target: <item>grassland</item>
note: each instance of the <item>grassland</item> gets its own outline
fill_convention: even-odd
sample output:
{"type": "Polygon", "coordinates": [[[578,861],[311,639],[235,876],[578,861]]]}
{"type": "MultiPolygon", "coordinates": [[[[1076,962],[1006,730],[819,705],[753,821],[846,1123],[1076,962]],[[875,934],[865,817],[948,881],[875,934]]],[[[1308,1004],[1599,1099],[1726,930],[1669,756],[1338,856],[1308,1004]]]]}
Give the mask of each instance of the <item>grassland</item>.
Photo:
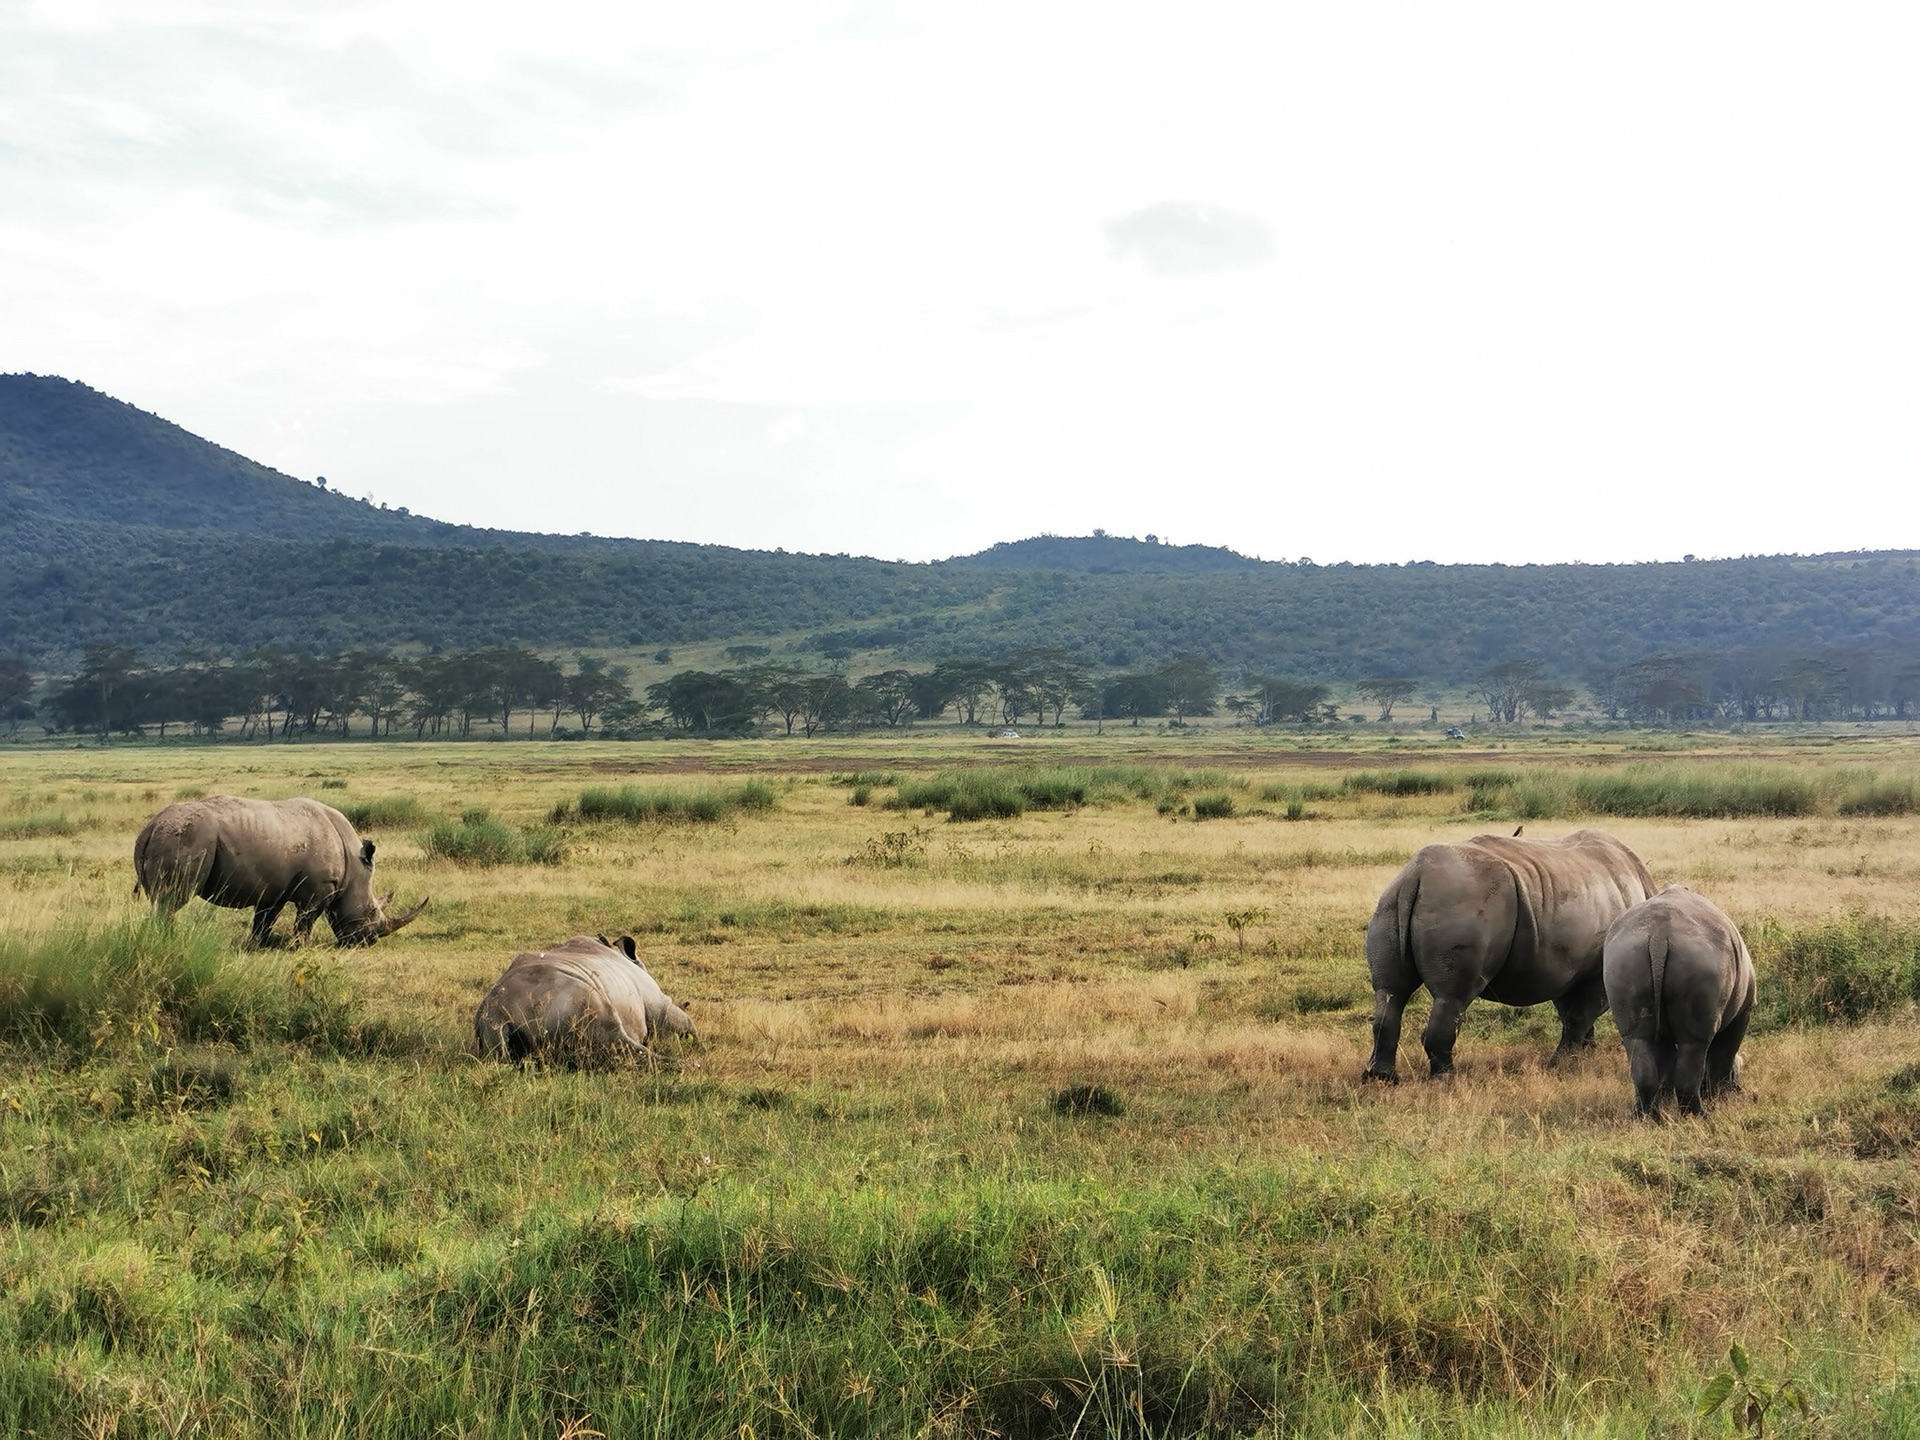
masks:
{"type": "Polygon", "coordinates": [[[1920,887],[1919,744],[1834,737],[1794,744],[1549,737],[1470,757],[1402,741],[1334,755],[1292,742],[1122,734],[1001,746],[930,739],[801,743],[83,749],[0,753],[0,1431],[49,1435],[1711,1435],[1762,1409],[1768,1433],[1920,1435],[1920,1177],[1920,887]],[[1600,822],[1638,849],[1658,879],[1694,884],[1743,922],[1770,992],[1739,1095],[1699,1122],[1639,1125],[1610,1027],[1592,1057],[1551,1072],[1552,1014],[1474,1007],[1451,1082],[1362,1087],[1369,1008],[1360,937],[1378,889],[1418,844],[1521,823],[1542,836],[1600,822]],[[140,821],[179,794],[316,795],[366,817],[384,887],[434,904],[412,928],[368,951],[242,952],[246,916],[193,905],[172,933],[141,923],[127,853],[140,821]],[[702,1032],[647,1073],[557,1074],[484,1067],[468,1055],[471,1008],[514,951],[584,931],[625,932],[702,1032]],[[1715,1414],[1695,1413],[1737,1344],[1750,1367],[1715,1414]]]}

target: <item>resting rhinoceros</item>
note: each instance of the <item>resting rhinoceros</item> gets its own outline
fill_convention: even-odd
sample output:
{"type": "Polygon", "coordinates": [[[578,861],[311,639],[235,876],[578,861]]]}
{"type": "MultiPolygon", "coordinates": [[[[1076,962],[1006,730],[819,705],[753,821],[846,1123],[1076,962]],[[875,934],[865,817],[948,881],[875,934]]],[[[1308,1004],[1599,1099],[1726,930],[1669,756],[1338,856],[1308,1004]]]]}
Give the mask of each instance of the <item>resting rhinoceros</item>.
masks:
{"type": "Polygon", "coordinates": [[[253,908],[252,941],[268,945],[275,920],[288,902],[296,907],[294,939],[305,940],[317,918],[325,913],[338,945],[367,945],[413,921],[426,907],[426,901],[400,917],[387,913],[392,896],[377,898],[372,891],[373,841],[361,839],[343,813],[311,799],[264,800],[217,796],[169,804],[143,827],[133,847],[138,887],[168,916],[196,895],[225,908],[253,908]]]}
{"type": "Polygon", "coordinates": [[[649,1043],[664,1034],[689,1036],[695,1033],[691,1018],[663,992],[637,957],[634,939],[623,935],[615,948],[603,937],[581,935],[542,952],[520,952],[478,1005],[475,1017],[475,1036],[481,1057],[521,1063],[532,1057],[569,1065],[647,1056],[649,1043]]]}
{"type": "Polygon", "coordinates": [[[1607,1005],[1601,966],[1606,926],[1654,890],[1646,868],[1632,851],[1603,832],[1588,829],[1551,841],[1483,835],[1459,844],[1433,844],[1420,849],[1383,892],[1366,932],[1366,953],[1375,995],[1373,1052],[1365,1072],[1366,1078],[1397,1081],[1397,1052],[1404,1006],[1423,983],[1434,998],[1422,1041],[1435,1077],[1452,1070],[1452,1053],[1462,1013],[1480,996],[1516,1008],[1553,1000],[1563,1025],[1556,1057],[1592,1042],[1593,1024],[1607,1005]]]}
{"type": "Polygon", "coordinates": [[[1658,1120],[1660,1094],[1671,1088],[1685,1113],[1702,1114],[1702,1094],[1736,1088],[1736,1063],[1756,996],[1756,975],[1751,956],[1735,924],[1716,904],[1684,887],[1670,886],[1615,918],[1605,937],[1603,967],[1608,1003],[1626,1050],[1636,1097],[1635,1114],[1658,1120]]]}

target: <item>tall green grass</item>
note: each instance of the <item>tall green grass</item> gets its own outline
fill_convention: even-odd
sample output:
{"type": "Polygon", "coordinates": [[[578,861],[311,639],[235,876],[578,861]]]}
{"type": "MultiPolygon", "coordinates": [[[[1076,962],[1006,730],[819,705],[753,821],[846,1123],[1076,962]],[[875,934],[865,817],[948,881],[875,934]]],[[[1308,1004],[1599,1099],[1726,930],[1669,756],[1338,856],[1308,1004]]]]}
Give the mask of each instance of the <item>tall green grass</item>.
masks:
{"type": "Polygon", "coordinates": [[[1920,812],[1920,783],[1909,777],[1889,777],[1853,770],[1821,770],[1783,765],[1698,762],[1672,762],[1591,769],[1535,767],[1477,772],[1466,777],[1466,809],[1527,818],[1572,818],[1584,815],[1647,818],[1726,819],[1825,815],[1886,816],[1920,812]]]}
{"type": "Polygon", "coordinates": [[[628,786],[590,788],[582,792],[575,806],[558,805],[550,818],[557,822],[576,817],[589,821],[621,821],[629,823],[719,823],[741,812],[760,813],[773,809],[778,801],[773,786],[761,781],[751,781],[734,788],[703,787],[698,789],[628,786]]]}
{"type": "Polygon", "coordinates": [[[1859,911],[1819,924],[1790,930],[1770,920],[1748,928],[1746,935],[1758,976],[1755,1022],[1762,1027],[1858,1021],[1899,1010],[1920,1001],[1920,922],[1859,911]]]}
{"type": "Polygon", "coordinates": [[[417,826],[426,820],[427,813],[417,799],[410,795],[400,794],[377,797],[363,801],[343,801],[337,807],[357,829],[395,828],[417,826]]]}
{"type": "Polygon", "coordinates": [[[468,866],[489,866],[520,863],[556,865],[563,862],[568,851],[563,836],[549,826],[516,830],[497,820],[483,806],[465,810],[458,821],[438,821],[422,836],[422,848],[428,856],[468,866]]]}
{"type": "Polygon", "coordinates": [[[156,918],[101,927],[70,926],[45,934],[0,936],[0,1043],[87,1052],[119,1042],[256,1044],[276,1040],[316,1043],[329,1048],[360,1048],[366,1030],[333,963],[310,956],[233,954],[219,930],[178,917],[172,924],[156,918]]]}
{"type": "Polygon", "coordinates": [[[1151,799],[1170,809],[1196,788],[1222,791],[1241,782],[1240,778],[1218,769],[1138,765],[1075,766],[1026,766],[981,766],[943,771],[930,777],[902,780],[887,808],[947,811],[953,820],[1015,817],[1029,810],[1062,810],[1088,804],[1151,799]]]}
{"type": "Polygon", "coordinates": [[[1433,771],[1413,770],[1399,770],[1382,772],[1364,771],[1345,776],[1342,788],[1350,792],[1371,792],[1395,796],[1423,795],[1450,792],[1458,784],[1453,776],[1433,771]]]}

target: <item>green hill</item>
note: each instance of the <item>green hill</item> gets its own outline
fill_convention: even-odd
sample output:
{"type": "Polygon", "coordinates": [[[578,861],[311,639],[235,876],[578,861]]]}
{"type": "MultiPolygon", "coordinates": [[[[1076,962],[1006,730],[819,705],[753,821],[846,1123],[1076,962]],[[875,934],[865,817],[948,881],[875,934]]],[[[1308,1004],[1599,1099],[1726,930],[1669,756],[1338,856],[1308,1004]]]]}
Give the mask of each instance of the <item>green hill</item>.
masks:
{"type": "Polygon", "coordinates": [[[483,530],[377,508],[268,469],[88,387],[49,376],[0,376],[0,650],[40,668],[65,666],[89,643],[125,644],[157,659],[185,651],[229,657],[267,646],[328,653],[352,647],[645,647],[776,635],[795,654],[885,650],[908,664],[1058,645],[1088,664],[1131,668],[1199,654],[1223,665],[1336,680],[1389,672],[1462,682],[1502,659],[1527,655],[1572,678],[1612,671],[1652,652],[1721,653],[1758,647],[1855,650],[1882,666],[1920,656],[1920,555],[1903,552],[1614,566],[1352,566],[1260,562],[1224,549],[1109,537],[1036,537],[934,565],[749,551],[716,546],[483,530]]]}

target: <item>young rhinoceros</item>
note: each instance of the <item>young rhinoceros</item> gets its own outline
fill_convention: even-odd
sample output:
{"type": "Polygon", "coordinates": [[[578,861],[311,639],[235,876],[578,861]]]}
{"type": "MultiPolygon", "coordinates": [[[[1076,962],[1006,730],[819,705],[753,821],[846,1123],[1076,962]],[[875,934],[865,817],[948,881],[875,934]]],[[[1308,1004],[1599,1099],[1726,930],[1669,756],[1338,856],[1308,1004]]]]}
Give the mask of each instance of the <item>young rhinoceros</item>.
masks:
{"type": "Polygon", "coordinates": [[[694,1023],[661,989],[638,959],[633,938],[623,935],[615,948],[603,937],[576,936],[546,951],[519,953],[477,1007],[475,1037],[482,1057],[521,1064],[531,1057],[551,1063],[574,1065],[646,1057],[652,1042],[664,1034],[692,1036],[694,1023]]]}
{"type": "Polygon", "coordinates": [[[1735,924],[1716,904],[1684,887],[1670,886],[1617,917],[1607,931],[1602,957],[1609,1008],[1627,1051],[1636,1097],[1635,1114],[1658,1120],[1661,1093],[1673,1089],[1685,1113],[1703,1114],[1702,1095],[1737,1088],[1736,1065],[1756,994],[1756,976],[1751,956],[1735,924]]]}
{"type": "Polygon", "coordinates": [[[338,810],[307,798],[274,801],[224,796],[170,803],[142,828],[133,847],[138,887],[168,916],[196,895],[226,908],[253,908],[252,941],[267,945],[277,916],[288,902],[296,907],[294,938],[304,942],[320,915],[326,914],[338,945],[367,945],[413,921],[426,907],[426,901],[401,916],[389,915],[390,896],[376,897],[371,884],[375,844],[358,836],[352,823],[338,810]]]}

